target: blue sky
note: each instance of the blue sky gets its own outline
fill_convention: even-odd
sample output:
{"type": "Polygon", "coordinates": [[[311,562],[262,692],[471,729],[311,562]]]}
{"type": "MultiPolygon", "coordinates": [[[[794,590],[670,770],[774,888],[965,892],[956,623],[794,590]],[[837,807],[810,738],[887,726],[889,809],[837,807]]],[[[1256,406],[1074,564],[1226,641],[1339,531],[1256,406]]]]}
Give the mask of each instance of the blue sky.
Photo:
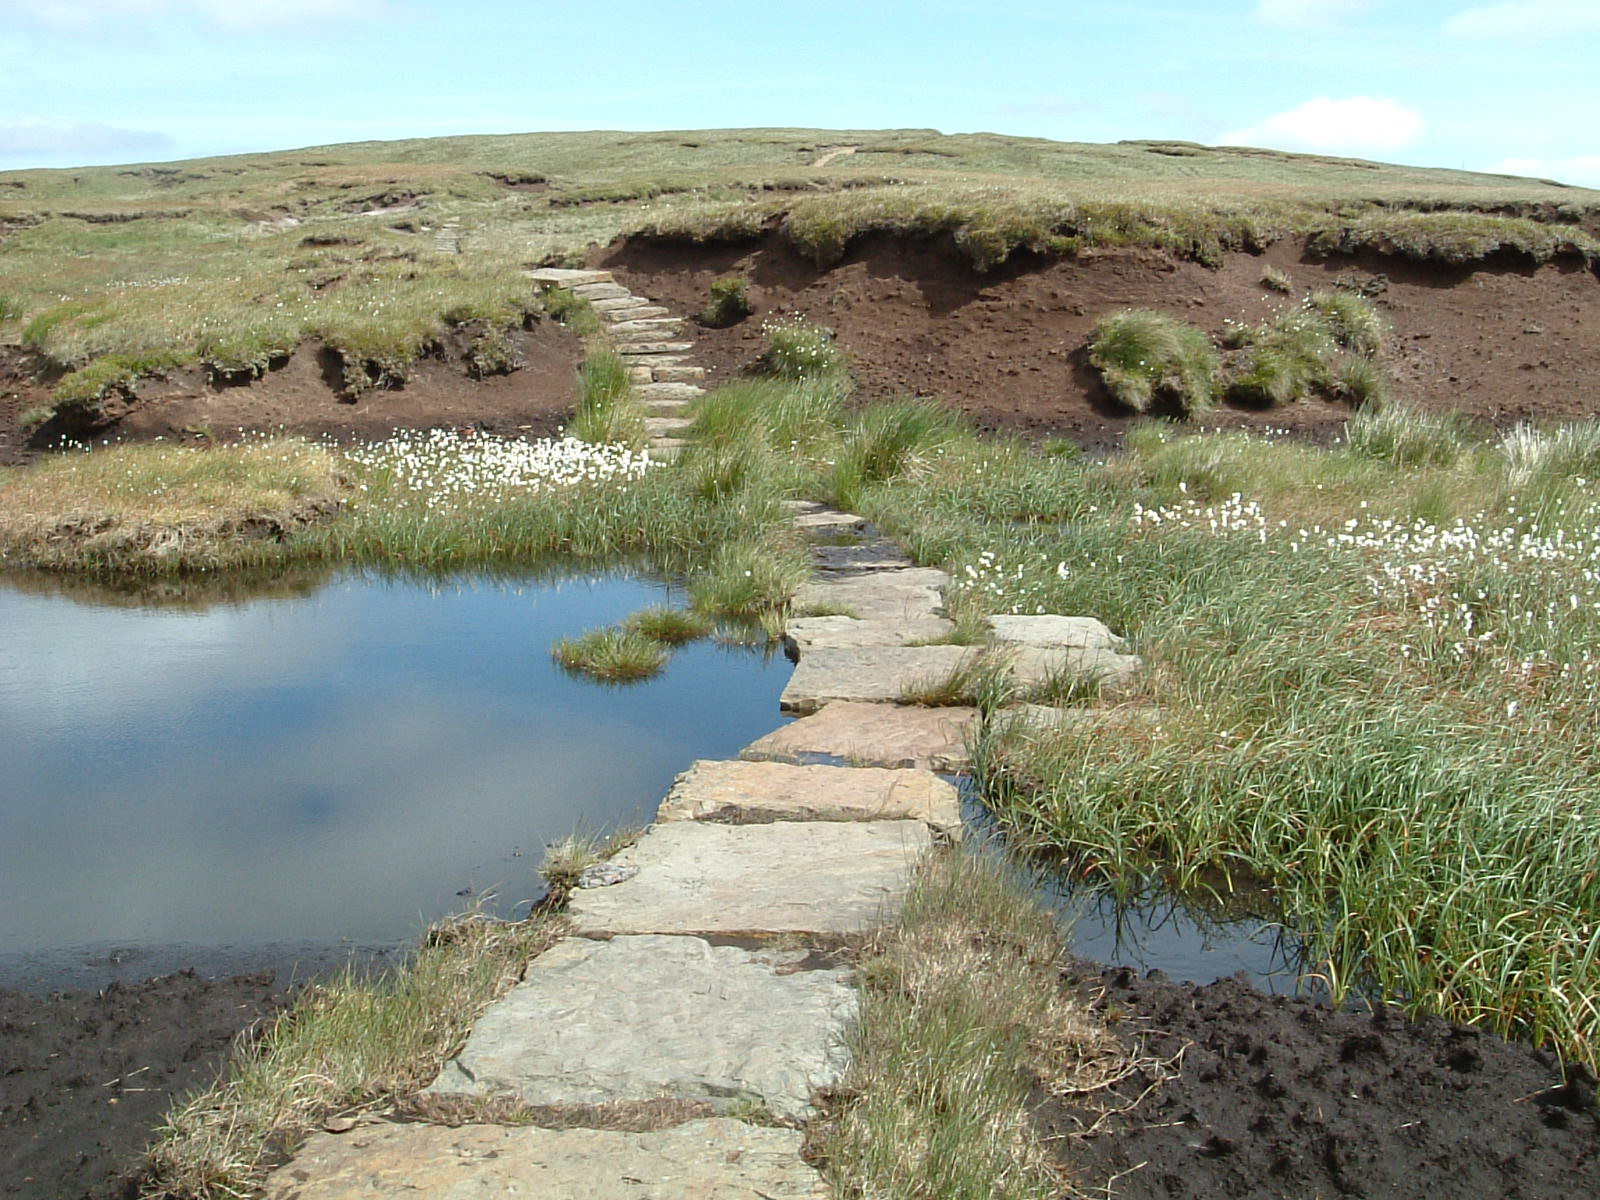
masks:
{"type": "Polygon", "coordinates": [[[1600,0],[1145,0],[910,3],[816,1],[800,4],[460,0],[448,5],[409,0],[0,0],[0,168],[142,161],[349,141],[484,132],[749,126],[932,127],[947,132],[989,131],[1072,140],[1174,138],[1356,155],[1380,160],[1545,175],[1600,188],[1600,0]]]}

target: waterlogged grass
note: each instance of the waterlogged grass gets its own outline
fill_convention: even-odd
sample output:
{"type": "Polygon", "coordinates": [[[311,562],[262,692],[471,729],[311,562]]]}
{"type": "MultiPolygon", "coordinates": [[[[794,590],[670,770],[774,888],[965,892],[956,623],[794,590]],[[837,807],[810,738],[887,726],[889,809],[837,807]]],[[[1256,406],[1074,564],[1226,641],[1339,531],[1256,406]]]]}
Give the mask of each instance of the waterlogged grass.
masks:
{"type": "Polygon", "coordinates": [[[813,1144],[839,1194],[897,1200],[1043,1200],[1063,1194],[1066,1184],[1030,1117],[1039,1090],[1062,1096],[1089,1093],[1116,1078],[1125,1062],[1117,1040],[1061,992],[1058,975],[1064,948],[1053,921],[1000,864],[954,849],[931,856],[919,869],[898,922],[875,934],[859,967],[860,1013],[846,1040],[852,1060],[837,1101],[813,1134],[813,1144]]]}
{"type": "Polygon", "coordinates": [[[0,478],[0,565],[109,572],[189,571],[229,564],[252,565],[280,559],[284,543],[311,522],[327,519],[349,495],[343,465],[332,451],[292,439],[272,439],[204,449],[157,444],[131,445],[60,455],[0,478]]]}
{"type": "Polygon", "coordinates": [[[555,941],[563,928],[560,918],[537,916],[525,922],[505,923],[469,918],[436,927],[408,965],[372,978],[354,972],[308,988],[257,1040],[240,1043],[223,1077],[212,1087],[179,1103],[170,1111],[148,1158],[153,1178],[147,1194],[209,1200],[253,1195],[278,1154],[289,1152],[330,1118],[390,1113],[428,1083],[460,1047],[481,1010],[519,979],[528,962],[555,941]]]}
{"type": "Polygon", "coordinates": [[[670,648],[662,642],[636,629],[605,628],[591,631],[579,637],[558,639],[552,646],[551,655],[564,670],[603,682],[614,683],[635,682],[652,678],[664,668],[670,656],[670,648]]]}
{"type": "Polygon", "coordinates": [[[1128,637],[1148,663],[1137,702],[1161,707],[1163,722],[1110,739],[1071,729],[1008,743],[983,756],[986,799],[1015,841],[1068,855],[1078,869],[1117,881],[1161,867],[1182,886],[1232,871],[1270,880],[1285,921],[1303,937],[1336,995],[1371,986],[1405,1005],[1542,1042],[1591,1065],[1600,1059],[1600,880],[1600,776],[1592,755],[1600,720],[1600,510],[1591,427],[1513,433],[1496,443],[1444,419],[1420,418],[1408,432],[1403,408],[1354,422],[1348,444],[1322,449],[1238,434],[1181,436],[1156,425],[1136,432],[1126,453],[1099,465],[971,443],[951,447],[925,470],[865,493],[862,511],[906,536],[919,557],[953,566],[965,601],[994,612],[1094,614],[1128,637]]]}
{"type": "Polygon", "coordinates": [[[709,636],[715,626],[709,617],[697,612],[664,606],[654,606],[639,611],[628,617],[624,623],[625,627],[666,646],[678,646],[709,636]]]}

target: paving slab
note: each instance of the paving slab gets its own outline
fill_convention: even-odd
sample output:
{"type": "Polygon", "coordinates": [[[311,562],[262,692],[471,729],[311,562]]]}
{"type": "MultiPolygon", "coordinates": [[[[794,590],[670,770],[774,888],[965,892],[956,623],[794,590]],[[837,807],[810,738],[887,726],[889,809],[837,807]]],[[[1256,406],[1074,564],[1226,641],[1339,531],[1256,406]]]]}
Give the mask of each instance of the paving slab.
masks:
{"type": "Polygon", "coordinates": [[[1061,678],[1076,679],[1094,687],[1101,695],[1116,695],[1127,691],[1134,683],[1142,667],[1142,658],[1099,647],[1041,646],[1010,644],[995,648],[1008,663],[1012,679],[1021,687],[1033,687],[1061,678]]]}
{"type": "Polygon", "coordinates": [[[694,346],[694,342],[676,341],[642,341],[626,343],[617,347],[617,353],[624,357],[661,355],[666,354],[682,354],[692,350],[694,346]]]}
{"type": "Polygon", "coordinates": [[[587,300],[618,299],[632,298],[633,294],[629,289],[613,282],[587,282],[571,285],[571,289],[575,295],[587,300]]]}
{"type": "Polygon", "coordinates": [[[542,267],[525,272],[533,281],[553,286],[572,287],[591,284],[609,284],[615,281],[611,272],[606,270],[542,267]]]}
{"type": "Polygon", "coordinates": [[[897,703],[907,688],[942,679],[970,662],[980,651],[973,647],[940,645],[916,647],[873,647],[842,649],[816,649],[802,656],[780,697],[781,710],[807,715],[834,701],[897,703]]]}
{"type": "Polygon", "coordinates": [[[1042,647],[1066,647],[1119,650],[1125,649],[1125,640],[1112,632],[1096,618],[1052,615],[998,615],[988,618],[988,625],[997,641],[1042,647]]]}
{"type": "MultiPolygon", "coordinates": [[[[652,304],[644,298],[633,297],[637,303],[629,307],[614,308],[601,311],[602,319],[614,324],[666,317],[670,316],[670,310],[663,306],[652,304]]],[[[630,302],[617,300],[593,302],[597,308],[601,304],[626,304],[630,302]]]]}
{"type": "Polygon", "coordinates": [[[815,649],[829,649],[904,646],[942,639],[955,631],[955,623],[943,617],[925,617],[906,620],[896,619],[863,620],[847,616],[832,615],[817,617],[797,617],[788,620],[782,634],[786,650],[796,661],[815,649]]]}
{"type": "Polygon", "coordinates": [[[798,512],[793,523],[797,528],[816,536],[824,536],[832,534],[856,534],[864,530],[869,522],[859,515],[826,508],[798,512]]]}
{"type": "Polygon", "coordinates": [[[849,545],[819,545],[811,547],[810,554],[814,566],[823,573],[857,573],[867,571],[901,570],[915,567],[916,563],[891,540],[880,538],[849,545]]]}
{"type": "Polygon", "coordinates": [[[737,826],[675,820],[653,826],[638,843],[614,856],[619,865],[639,867],[638,875],[616,886],[579,892],[570,899],[568,913],[580,934],[673,933],[711,935],[817,934],[834,935],[860,932],[896,912],[913,864],[932,846],[932,834],[921,821],[782,823],[737,826]]]}
{"type": "Polygon", "coordinates": [[[492,1125],[466,1125],[456,1128],[415,1124],[364,1125],[344,1134],[317,1133],[310,1137],[290,1162],[274,1171],[265,1183],[265,1200],[370,1200],[385,1196],[431,1197],[437,1200],[493,1200],[520,1196],[540,1200],[826,1200],[831,1191],[799,1155],[804,1135],[800,1130],[753,1126],[727,1118],[713,1118],[646,1133],[585,1129],[556,1130],[492,1125]]]}
{"type": "MultiPolygon", "coordinates": [[[[592,301],[591,306],[601,315],[632,312],[645,307],[651,307],[651,301],[644,297],[634,295],[627,298],[607,299],[592,301]]],[[[611,280],[594,280],[593,282],[608,282],[611,280]]],[[[616,317],[607,316],[607,319],[625,319],[616,317]]]]}
{"type": "Polygon", "coordinates": [[[958,837],[962,823],[958,790],[929,770],[835,765],[805,765],[768,761],[699,761],[679,776],[657,812],[661,822],[687,820],[755,824],[783,821],[849,821],[918,820],[947,836],[958,837]]]}
{"type": "Polygon", "coordinates": [[[615,334],[631,332],[643,332],[662,336],[674,333],[683,323],[683,319],[678,317],[664,316],[645,318],[635,318],[630,316],[627,320],[621,320],[611,324],[608,332],[615,334]]]}
{"type": "Polygon", "coordinates": [[[965,740],[977,721],[977,709],[960,707],[927,708],[897,705],[839,701],[828,704],[812,715],[795,720],[750,744],[740,754],[746,760],[804,763],[824,757],[870,767],[919,768],[946,773],[964,771],[971,766],[965,740]]]}
{"type": "Polygon", "coordinates": [[[802,970],[805,951],[770,952],[715,945],[696,937],[645,935],[600,940],[566,939],[535,959],[525,979],[481,1015],[462,1049],[427,1090],[430,1094],[510,1097],[535,1106],[609,1103],[663,1098],[710,1101],[718,1106],[753,1100],[781,1117],[802,1119],[809,1114],[812,1091],[836,1081],[846,1062],[841,1035],[855,1012],[856,994],[844,969],[802,970]]]}
{"type": "Polygon", "coordinates": [[[706,376],[705,368],[697,366],[662,366],[655,368],[655,377],[658,382],[665,383],[693,383],[705,380],[706,376]]]}
{"type": "Polygon", "coordinates": [[[705,389],[688,382],[653,382],[636,389],[636,393],[640,399],[652,401],[657,400],[674,400],[681,401],[695,399],[705,394],[705,389]]]}
{"type": "Polygon", "coordinates": [[[657,416],[647,416],[644,421],[646,433],[652,437],[674,434],[690,427],[693,423],[690,419],[679,417],[657,416]]]}
{"type": "Polygon", "coordinates": [[[794,597],[794,607],[803,612],[808,609],[866,619],[913,619],[944,616],[943,591],[952,582],[946,572],[929,568],[914,568],[905,570],[892,570],[813,582],[802,586],[794,597]]]}

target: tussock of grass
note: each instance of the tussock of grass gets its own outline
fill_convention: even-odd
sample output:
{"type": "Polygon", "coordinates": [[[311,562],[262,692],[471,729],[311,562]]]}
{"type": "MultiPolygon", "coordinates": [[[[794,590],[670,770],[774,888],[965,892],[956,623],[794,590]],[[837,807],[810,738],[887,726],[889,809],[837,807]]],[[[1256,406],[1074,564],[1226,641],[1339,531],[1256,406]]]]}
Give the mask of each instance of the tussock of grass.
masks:
{"type": "Polygon", "coordinates": [[[545,907],[558,907],[577,886],[578,878],[586,868],[605,861],[637,841],[644,831],[641,827],[626,826],[604,833],[577,832],[547,847],[540,872],[550,893],[545,907]]]}
{"type": "Polygon", "coordinates": [[[480,1012],[519,978],[529,960],[553,943],[562,928],[558,917],[507,923],[468,918],[436,929],[409,965],[370,979],[351,970],[342,977],[311,987],[255,1041],[241,1041],[224,1076],[213,1087],[174,1106],[148,1159],[156,1181],[150,1194],[196,1200],[218,1200],[252,1194],[275,1159],[332,1116],[392,1111],[433,1079],[443,1064],[459,1048],[480,1012]]]}
{"type": "Polygon", "coordinates": [[[1299,400],[1319,391],[1335,394],[1358,404],[1369,402],[1383,403],[1388,397],[1388,376],[1375,360],[1386,336],[1386,324],[1370,299],[1348,291],[1324,290],[1312,293],[1302,304],[1288,309],[1254,327],[1233,326],[1228,333],[1228,341],[1245,349],[1230,370],[1225,389],[1236,399],[1255,404],[1279,405],[1299,400]]]}
{"type": "Polygon", "coordinates": [[[1357,453],[1399,466],[1420,467],[1450,467],[1457,463],[1470,448],[1483,442],[1482,431],[1475,429],[1471,422],[1454,413],[1430,413],[1400,402],[1364,406],[1345,426],[1345,442],[1357,453]]]}
{"type": "Polygon", "coordinates": [[[998,864],[958,850],[933,855],[921,865],[898,923],[874,935],[858,972],[862,990],[860,1014],[847,1039],[853,1061],[834,1102],[811,1141],[838,1193],[901,1200],[1042,1200],[1060,1195],[1065,1185],[1030,1117],[1036,1088],[1064,1095],[1093,1091],[1117,1077],[1125,1062],[1119,1043],[1061,991],[1057,974],[1064,949],[1052,922],[998,864]]]}
{"type": "Polygon", "coordinates": [[[628,617],[624,624],[628,628],[664,645],[677,646],[708,636],[714,627],[712,621],[702,614],[689,610],[658,606],[641,610],[628,617]]]}
{"type": "Polygon", "coordinates": [[[670,657],[669,649],[659,640],[633,628],[606,628],[591,631],[577,638],[564,638],[555,642],[551,651],[552,657],[565,670],[601,681],[616,683],[642,681],[659,673],[670,657]]]}
{"type": "Polygon", "coordinates": [[[614,350],[594,346],[587,353],[579,371],[579,401],[567,430],[569,435],[590,443],[642,447],[646,442],[645,410],[635,397],[626,364],[614,350]]]}
{"type": "Polygon", "coordinates": [[[753,310],[747,293],[748,281],[740,275],[720,277],[710,284],[708,302],[699,315],[702,323],[714,328],[727,327],[750,315],[753,310]]]}
{"type": "Polygon", "coordinates": [[[838,373],[844,368],[844,359],[831,331],[819,325],[797,319],[771,321],[762,327],[768,342],[762,361],[768,371],[782,379],[793,380],[821,379],[838,373]]]}
{"type": "Polygon", "coordinates": [[[217,447],[191,448],[160,444],[128,445],[46,459],[0,483],[0,561],[7,565],[96,571],[167,572],[250,561],[267,562],[284,558],[284,542],[308,524],[332,515],[347,494],[339,463],[328,450],[294,439],[277,439],[217,447]]]}
{"type": "Polygon", "coordinates": [[[910,681],[901,688],[900,703],[925,707],[959,707],[975,706],[987,712],[997,710],[1013,697],[1014,692],[1004,660],[1000,656],[975,649],[949,672],[910,681]]]}
{"type": "Polygon", "coordinates": [[[723,385],[700,398],[695,404],[690,437],[695,441],[731,445],[757,443],[791,456],[796,450],[809,450],[836,434],[844,422],[844,402],[848,387],[836,377],[810,378],[797,387],[792,381],[759,379],[743,380],[723,385]]]}
{"type": "Polygon", "coordinates": [[[703,613],[740,618],[754,618],[782,607],[810,575],[810,565],[802,550],[792,543],[770,543],[732,542],[717,548],[703,567],[691,574],[688,593],[694,608],[703,613]]]}
{"type": "Polygon", "coordinates": [[[854,415],[838,447],[825,484],[829,500],[842,509],[854,511],[865,489],[924,467],[934,455],[959,438],[965,430],[960,416],[932,401],[912,399],[881,402],[867,406],[854,415]]]}
{"type": "Polygon", "coordinates": [[[1158,397],[1169,397],[1184,413],[1201,414],[1214,407],[1220,370],[1219,358],[1204,332],[1164,314],[1145,309],[1126,309],[1099,320],[1090,335],[1089,360],[1100,372],[1108,391],[1121,403],[1138,412],[1147,412],[1158,397]]]}

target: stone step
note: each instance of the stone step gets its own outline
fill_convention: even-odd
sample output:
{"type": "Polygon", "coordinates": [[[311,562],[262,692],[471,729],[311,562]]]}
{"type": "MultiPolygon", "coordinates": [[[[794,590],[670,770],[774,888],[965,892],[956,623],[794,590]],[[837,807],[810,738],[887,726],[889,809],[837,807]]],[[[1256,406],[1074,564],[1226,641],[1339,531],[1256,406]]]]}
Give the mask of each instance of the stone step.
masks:
{"type": "Polygon", "coordinates": [[[680,353],[676,354],[648,352],[641,354],[634,354],[630,351],[625,349],[618,352],[630,354],[630,362],[634,365],[645,366],[655,370],[663,368],[675,367],[691,361],[691,356],[680,353]]]}
{"type": "Polygon", "coordinates": [[[638,843],[611,861],[638,868],[638,874],[615,886],[578,891],[569,902],[568,914],[579,934],[669,933],[703,935],[856,934],[895,916],[908,884],[912,866],[933,844],[929,828],[920,821],[785,823],[737,826],[676,820],[652,827],[638,843]]]}
{"type": "Polygon", "coordinates": [[[595,311],[610,319],[626,319],[626,316],[615,316],[611,314],[629,314],[651,305],[650,299],[631,294],[628,298],[605,299],[592,301],[591,305],[595,311]]]}
{"type": "Polygon", "coordinates": [[[691,426],[692,421],[686,418],[663,416],[646,416],[645,421],[646,432],[653,438],[681,432],[691,426]]]}
{"type": "Polygon", "coordinates": [[[534,282],[551,286],[572,287],[596,284],[610,284],[615,281],[611,271],[601,270],[542,267],[529,270],[525,272],[534,282]]]}
{"type": "Polygon", "coordinates": [[[656,316],[647,318],[635,319],[631,318],[614,322],[609,326],[608,333],[614,335],[626,333],[650,333],[659,336],[669,336],[675,333],[684,323],[681,318],[669,316],[656,316]]]}
{"type": "Polygon", "coordinates": [[[630,382],[636,386],[647,384],[653,381],[654,375],[652,368],[635,366],[627,368],[630,382]]]}
{"type": "Polygon", "coordinates": [[[636,392],[641,399],[650,400],[662,400],[687,401],[695,399],[705,394],[706,390],[691,383],[679,382],[653,382],[636,388],[636,392]]]}
{"type": "Polygon", "coordinates": [[[1138,657],[1098,648],[1011,645],[974,647],[952,645],[814,648],[802,654],[780,698],[780,709],[806,715],[831,702],[842,700],[870,703],[897,703],[907,689],[942,681],[960,669],[972,668],[986,662],[1004,669],[1013,685],[1022,693],[1055,680],[1073,681],[1102,696],[1124,695],[1135,683],[1143,662],[1138,657]]]}
{"type": "Polygon", "coordinates": [[[628,357],[682,354],[694,348],[694,342],[668,341],[653,341],[649,342],[637,342],[619,345],[616,350],[621,356],[628,357]]]}
{"type": "MultiPolygon", "coordinates": [[[[919,619],[943,615],[943,591],[952,582],[945,572],[929,568],[905,569],[807,583],[797,591],[793,604],[798,611],[842,612],[863,619],[919,619]]],[[[802,515],[797,522],[808,519],[802,515]]]]}
{"type": "Polygon", "coordinates": [[[633,294],[624,286],[609,282],[577,284],[570,289],[576,295],[587,300],[619,299],[630,298],[633,294]]]}
{"type": "Polygon", "coordinates": [[[607,338],[615,344],[621,345],[625,344],[646,343],[666,337],[683,336],[676,328],[647,329],[626,329],[619,326],[613,326],[606,331],[607,338]]]}
{"type": "Polygon", "coordinates": [[[688,820],[748,824],[788,821],[851,821],[916,820],[949,837],[959,837],[961,820],[958,790],[929,770],[798,764],[777,762],[699,760],[680,775],[658,809],[657,820],[663,822],[688,820]]]}
{"type": "Polygon", "coordinates": [[[855,993],[842,969],[803,969],[807,951],[760,951],[713,945],[697,937],[646,935],[599,940],[567,939],[533,960],[523,981],[479,1017],[463,1048],[426,1090],[431,1094],[514,1098],[535,1107],[670,1099],[710,1101],[722,1110],[739,1101],[760,1103],[779,1117],[801,1119],[809,1115],[811,1092],[836,1081],[845,1063],[840,1036],[855,1011],[855,993]]]}
{"type": "Polygon", "coordinates": [[[645,301],[638,306],[619,310],[602,311],[602,318],[613,324],[613,326],[640,320],[669,319],[670,310],[662,306],[652,305],[645,301]]]}
{"type": "Polygon", "coordinates": [[[837,615],[833,616],[789,618],[781,635],[786,651],[794,661],[799,661],[814,650],[902,646],[934,642],[945,638],[955,631],[955,622],[941,617],[863,620],[837,615]]]}
{"type": "Polygon", "coordinates": [[[789,723],[747,746],[741,753],[742,760],[801,763],[831,760],[871,767],[918,768],[944,773],[967,771],[971,764],[966,742],[977,721],[977,709],[954,707],[932,708],[840,701],[827,704],[814,714],[789,723]]]}
{"type": "Polygon", "coordinates": [[[996,641],[1022,645],[1122,651],[1126,646],[1125,640],[1112,632],[1096,618],[1053,615],[997,615],[989,618],[987,623],[996,641]]]}
{"type": "Polygon", "coordinates": [[[915,567],[916,563],[891,540],[882,538],[851,545],[819,545],[811,548],[810,556],[815,567],[824,573],[857,573],[865,571],[901,570],[915,567]]]}
{"type": "Polygon", "coordinates": [[[664,383],[689,383],[701,381],[706,378],[706,369],[696,366],[665,365],[655,368],[655,380],[664,383]]]}
{"type": "Polygon", "coordinates": [[[682,399],[677,400],[667,399],[651,399],[645,402],[649,415],[658,416],[667,416],[682,415],[690,405],[691,401],[682,399]]]}
{"type": "Polygon", "coordinates": [[[669,462],[674,461],[679,457],[684,447],[688,444],[685,440],[667,437],[656,437],[649,440],[649,452],[652,460],[669,462]]]}
{"type": "Polygon", "coordinates": [[[421,1197],[537,1197],[541,1200],[825,1200],[831,1193],[815,1170],[801,1159],[802,1130],[749,1125],[729,1118],[712,1117],[645,1133],[583,1128],[562,1129],[472,1124],[454,1127],[408,1123],[360,1125],[346,1134],[314,1133],[288,1163],[271,1172],[265,1183],[265,1200],[369,1200],[386,1195],[421,1197]]]}
{"type": "Polygon", "coordinates": [[[906,688],[942,680],[960,668],[971,664],[981,652],[971,647],[940,645],[936,646],[816,649],[802,656],[779,699],[782,711],[804,714],[815,712],[824,705],[840,700],[869,703],[898,703],[906,688]]]}
{"type": "Polygon", "coordinates": [[[797,511],[794,520],[795,527],[813,536],[831,536],[861,533],[869,523],[863,517],[820,506],[809,509],[797,511]]]}

